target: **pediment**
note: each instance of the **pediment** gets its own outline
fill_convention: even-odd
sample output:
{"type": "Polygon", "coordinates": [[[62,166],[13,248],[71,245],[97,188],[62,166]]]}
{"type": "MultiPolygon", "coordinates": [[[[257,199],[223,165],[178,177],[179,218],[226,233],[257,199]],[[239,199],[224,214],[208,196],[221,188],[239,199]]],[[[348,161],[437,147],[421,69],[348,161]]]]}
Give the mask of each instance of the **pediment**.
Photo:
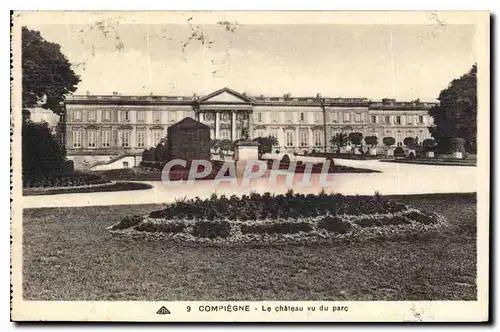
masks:
{"type": "Polygon", "coordinates": [[[228,88],[223,88],[208,95],[200,99],[200,103],[247,103],[252,102],[250,98],[246,96],[228,88]]]}

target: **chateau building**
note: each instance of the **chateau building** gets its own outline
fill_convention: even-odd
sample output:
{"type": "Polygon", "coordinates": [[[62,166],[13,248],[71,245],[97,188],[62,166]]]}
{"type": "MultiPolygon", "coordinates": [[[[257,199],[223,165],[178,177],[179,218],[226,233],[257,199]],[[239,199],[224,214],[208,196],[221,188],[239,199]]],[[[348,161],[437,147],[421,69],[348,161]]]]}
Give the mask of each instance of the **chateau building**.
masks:
{"type": "Polygon", "coordinates": [[[401,145],[405,137],[418,137],[420,142],[431,136],[427,128],[433,123],[427,112],[435,103],[427,102],[399,102],[393,99],[374,101],[364,98],[329,98],[318,95],[314,97],[294,97],[287,95],[280,97],[250,96],[242,94],[228,88],[224,88],[205,96],[123,96],[116,93],[112,95],[76,95],[68,97],[65,103],[65,143],[68,157],[74,159],[84,158],[90,164],[124,154],[140,154],[144,149],[157,145],[160,140],[166,136],[167,128],[186,117],[191,117],[211,127],[211,138],[237,140],[246,131],[251,139],[270,135],[276,137],[279,144],[275,149],[281,152],[324,151],[332,151],[330,140],[337,132],[361,132],[365,136],[378,136],[380,146],[384,137],[395,137],[397,145],[401,145]]]}

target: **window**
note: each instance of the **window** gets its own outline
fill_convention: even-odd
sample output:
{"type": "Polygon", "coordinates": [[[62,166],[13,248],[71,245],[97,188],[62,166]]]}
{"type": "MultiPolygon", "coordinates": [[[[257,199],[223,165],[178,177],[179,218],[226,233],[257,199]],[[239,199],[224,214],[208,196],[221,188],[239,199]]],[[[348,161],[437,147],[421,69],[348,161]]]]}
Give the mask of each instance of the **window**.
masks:
{"type": "Polygon", "coordinates": [[[88,120],[91,121],[95,121],[96,119],[96,110],[89,110],[88,113],[88,120]]]}
{"type": "Polygon", "coordinates": [[[262,113],[260,112],[258,113],[257,114],[258,122],[262,122],[262,113]]]}
{"type": "Polygon", "coordinates": [[[81,121],[82,117],[82,114],[81,110],[75,110],[74,113],[74,120],[81,121]]]}
{"type": "Polygon", "coordinates": [[[395,140],[396,138],[396,142],[398,146],[402,144],[403,142],[403,137],[402,133],[398,132],[396,134],[395,140]]]}
{"type": "Polygon", "coordinates": [[[162,137],[162,131],[158,130],[154,130],[153,133],[153,145],[156,146],[159,142],[162,137]]]}
{"type": "Polygon", "coordinates": [[[109,147],[110,147],[111,133],[110,131],[103,131],[102,134],[102,146],[106,148],[109,147]]]}
{"type": "Polygon", "coordinates": [[[228,113],[222,113],[220,116],[222,121],[226,122],[229,121],[230,118],[228,113]]]}
{"type": "Polygon", "coordinates": [[[144,130],[140,130],[138,131],[137,132],[137,146],[140,147],[145,147],[145,132],[144,130]]]}
{"type": "Polygon", "coordinates": [[[293,113],[291,111],[287,111],[286,113],[285,111],[285,120],[289,122],[292,122],[293,120],[293,113]]]}
{"type": "Polygon", "coordinates": [[[349,122],[350,120],[350,114],[348,113],[344,113],[344,119],[343,117],[344,122],[349,122]]]}
{"type": "Polygon", "coordinates": [[[120,137],[121,147],[129,147],[130,145],[130,132],[128,131],[121,131],[120,133],[120,137]]]}
{"type": "Polygon", "coordinates": [[[122,163],[123,167],[124,168],[129,168],[129,163],[125,161],[122,163]]]}
{"type": "Polygon", "coordinates": [[[76,148],[80,148],[81,146],[81,131],[77,130],[73,131],[73,147],[76,148]]]}
{"type": "Polygon", "coordinates": [[[264,137],[264,131],[262,130],[257,130],[256,133],[256,137],[264,137]]]}
{"type": "Polygon", "coordinates": [[[287,130],[286,133],[286,146],[289,147],[293,147],[294,145],[294,131],[290,130],[287,130]]]}
{"type": "Polygon", "coordinates": [[[203,120],[206,121],[212,121],[213,119],[213,117],[211,113],[203,113],[203,120]]]}
{"type": "Polygon", "coordinates": [[[360,122],[361,120],[361,114],[359,113],[355,113],[355,120],[356,122],[360,122]]]}
{"type": "Polygon", "coordinates": [[[401,123],[401,116],[396,116],[395,119],[395,124],[400,125],[401,123]]]}
{"type": "Polygon", "coordinates": [[[110,110],[102,110],[102,121],[110,121],[110,110]]]}
{"type": "Polygon", "coordinates": [[[271,114],[271,118],[272,122],[278,122],[279,120],[279,113],[275,111],[272,111],[271,114]]]}
{"type": "Polygon", "coordinates": [[[424,117],[422,116],[418,116],[418,122],[419,124],[423,124],[424,122],[424,117]]]}
{"type": "Polygon", "coordinates": [[[130,116],[129,111],[121,111],[121,121],[128,121],[130,120],[130,116]]]}
{"type": "Polygon", "coordinates": [[[330,113],[331,117],[331,122],[338,122],[338,113],[336,112],[332,112],[330,113]]]}
{"type": "Polygon", "coordinates": [[[314,140],[314,146],[317,147],[323,146],[323,137],[324,139],[323,131],[319,130],[314,130],[313,134],[314,140]]]}
{"type": "Polygon", "coordinates": [[[384,120],[385,124],[390,124],[390,116],[385,116],[385,122],[384,120]]]}
{"type": "Polygon", "coordinates": [[[169,111],[169,121],[172,122],[176,121],[177,117],[177,112],[175,111],[169,111]]]}
{"type": "Polygon", "coordinates": [[[277,139],[278,137],[277,131],[275,130],[271,130],[269,135],[277,139]]]}
{"type": "Polygon", "coordinates": [[[305,113],[304,112],[300,112],[300,120],[301,122],[305,121],[305,113]]]}
{"type": "Polygon", "coordinates": [[[373,115],[371,117],[371,123],[377,123],[377,116],[373,115]]]}
{"type": "Polygon", "coordinates": [[[299,131],[299,143],[301,147],[307,147],[308,145],[308,139],[309,133],[307,128],[301,128],[299,131]]]}
{"type": "Polygon", "coordinates": [[[231,131],[228,129],[223,129],[220,131],[221,137],[219,138],[224,139],[231,139],[231,131]]]}
{"type": "Polygon", "coordinates": [[[321,122],[322,118],[322,113],[320,112],[315,112],[314,115],[314,122],[321,122]]]}
{"type": "Polygon", "coordinates": [[[146,113],[145,111],[137,111],[137,120],[140,121],[145,121],[145,117],[146,113]]]}
{"type": "Polygon", "coordinates": [[[96,146],[96,131],[92,130],[91,130],[87,132],[87,137],[88,147],[91,148],[95,148],[96,146]]]}
{"type": "Polygon", "coordinates": [[[194,116],[191,111],[183,111],[183,118],[189,117],[193,117],[194,116]]]}
{"type": "Polygon", "coordinates": [[[161,122],[162,115],[161,111],[153,111],[153,121],[156,122],[161,122]]]}

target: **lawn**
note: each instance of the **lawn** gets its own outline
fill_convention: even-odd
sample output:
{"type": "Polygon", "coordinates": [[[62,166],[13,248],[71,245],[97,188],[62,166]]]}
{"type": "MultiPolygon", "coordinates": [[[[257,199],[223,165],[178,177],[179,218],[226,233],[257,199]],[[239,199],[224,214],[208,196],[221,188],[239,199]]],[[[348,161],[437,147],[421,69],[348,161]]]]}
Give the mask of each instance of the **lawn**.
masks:
{"type": "Polygon", "coordinates": [[[152,187],[151,185],[143,183],[127,182],[116,182],[118,183],[113,183],[96,186],[67,187],[65,188],[23,188],[23,196],[42,195],[68,194],[73,193],[83,193],[102,192],[106,192],[127,191],[136,190],[151,189],[152,187]]]}
{"type": "Polygon", "coordinates": [[[105,231],[107,227],[132,214],[142,214],[160,209],[161,205],[112,206],[96,207],[27,209],[24,212],[24,247],[23,286],[25,299],[30,300],[252,300],[476,300],[476,194],[436,194],[403,196],[396,198],[417,208],[438,212],[446,216],[454,227],[441,237],[409,242],[377,242],[336,245],[238,245],[216,246],[196,244],[175,244],[163,241],[147,241],[116,237],[105,231]]]}

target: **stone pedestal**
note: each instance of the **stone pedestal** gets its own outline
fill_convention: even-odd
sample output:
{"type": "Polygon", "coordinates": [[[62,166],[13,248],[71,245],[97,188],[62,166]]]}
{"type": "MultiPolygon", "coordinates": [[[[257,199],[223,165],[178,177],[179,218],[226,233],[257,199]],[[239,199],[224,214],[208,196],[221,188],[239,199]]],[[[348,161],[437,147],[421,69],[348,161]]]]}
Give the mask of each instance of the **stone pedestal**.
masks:
{"type": "Polygon", "coordinates": [[[236,144],[234,156],[237,177],[240,178],[243,174],[248,161],[254,160],[258,160],[258,142],[247,141],[243,141],[236,144]]]}

